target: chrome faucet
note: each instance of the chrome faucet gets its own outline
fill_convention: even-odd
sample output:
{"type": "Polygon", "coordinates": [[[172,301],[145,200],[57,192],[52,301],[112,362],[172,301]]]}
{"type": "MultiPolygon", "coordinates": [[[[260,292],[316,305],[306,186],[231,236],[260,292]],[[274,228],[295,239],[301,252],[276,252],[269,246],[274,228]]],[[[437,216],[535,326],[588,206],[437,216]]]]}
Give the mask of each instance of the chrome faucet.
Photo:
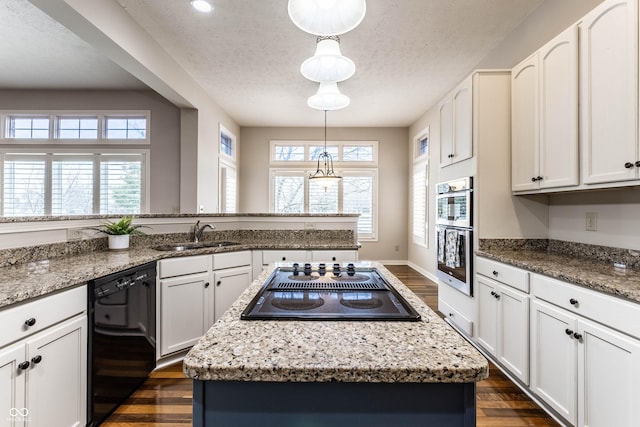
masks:
{"type": "Polygon", "coordinates": [[[203,231],[204,231],[207,227],[214,231],[215,227],[215,226],[211,224],[204,224],[201,228],[200,225],[200,221],[198,220],[195,225],[194,227],[193,238],[193,242],[199,242],[199,240],[202,236],[203,231]]]}

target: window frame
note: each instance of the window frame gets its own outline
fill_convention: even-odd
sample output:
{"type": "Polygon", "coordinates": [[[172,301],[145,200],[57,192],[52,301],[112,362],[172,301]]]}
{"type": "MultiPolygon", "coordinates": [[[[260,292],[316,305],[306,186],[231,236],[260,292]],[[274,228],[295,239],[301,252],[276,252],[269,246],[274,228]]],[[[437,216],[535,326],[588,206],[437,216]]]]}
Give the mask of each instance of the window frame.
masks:
{"type": "Polygon", "coordinates": [[[413,138],[413,160],[411,174],[411,229],[411,233],[412,243],[425,248],[429,248],[429,182],[430,160],[430,129],[428,126],[413,138]],[[419,216],[416,215],[416,174],[419,172],[424,173],[424,212],[419,216]],[[416,222],[424,218],[424,223],[423,234],[416,234],[416,222]],[[421,147],[422,142],[425,138],[428,139],[427,149],[423,154],[421,147]]]}
{"type": "MultiPolygon", "coordinates": [[[[311,164],[316,164],[317,160],[310,160],[310,148],[314,146],[324,146],[325,142],[316,140],[270,140],[269,159],[269,165],[276,167],[307,167],[311,164]],[[276,150],[276,146],[304,146],[304,160],[275,160],[276,150]]],[[[378,165],[378,148],[379,142],[372,140],[349,141],[345,140],[332,140],[326,142],[327,147],[334,146],[338,146],[338,158],[333,159],[335,165],[348,168],[370,167],[378,165]],[[359,146],[372,146],[372,161],[342,161],[345,146],[359,146]]]]}

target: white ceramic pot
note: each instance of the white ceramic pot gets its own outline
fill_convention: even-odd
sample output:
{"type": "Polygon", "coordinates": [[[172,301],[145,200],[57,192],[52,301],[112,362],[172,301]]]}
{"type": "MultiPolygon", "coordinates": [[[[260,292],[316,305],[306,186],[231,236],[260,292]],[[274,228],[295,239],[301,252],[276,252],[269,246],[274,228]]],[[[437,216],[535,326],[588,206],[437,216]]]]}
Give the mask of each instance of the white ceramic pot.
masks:
{"type": "Polygon", "coordinates": [[[126,234],[121,235],[108,235],[108,245],[109,249],[114,250],[119,250],[128,249],[129,247],[130,235],[126,234]]]}

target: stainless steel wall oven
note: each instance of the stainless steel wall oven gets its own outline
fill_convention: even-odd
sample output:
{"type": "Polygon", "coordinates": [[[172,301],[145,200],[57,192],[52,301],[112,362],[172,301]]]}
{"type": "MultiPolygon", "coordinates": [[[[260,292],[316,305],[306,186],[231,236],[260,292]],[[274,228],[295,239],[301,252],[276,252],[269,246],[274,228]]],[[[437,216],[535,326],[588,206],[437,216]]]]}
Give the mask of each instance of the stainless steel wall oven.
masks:
{"type": "Polygon", "coordinates": [[[436,188],[437,192],[436,239],[437,267],[436,275],[442,282],[469,296],[473,295],[472,283],[473,279],[473,182],[473,177],[467,177],[437,184],[436,188]]]}

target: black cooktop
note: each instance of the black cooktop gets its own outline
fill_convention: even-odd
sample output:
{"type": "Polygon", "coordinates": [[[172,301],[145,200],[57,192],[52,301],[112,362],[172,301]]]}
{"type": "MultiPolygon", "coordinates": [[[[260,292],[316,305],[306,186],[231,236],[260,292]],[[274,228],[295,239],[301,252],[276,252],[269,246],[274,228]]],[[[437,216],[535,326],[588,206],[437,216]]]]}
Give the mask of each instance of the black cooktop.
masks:
{"type": "Polygon", "coordinates": [[[352,263],[345,266],[336,263],[328,270],[324,263],[313,267],[306,263],[302,269],[297,263],[290,267],[279,267],[272,273],[258,293],[241,314],[242,320],[394,320],[415,321],[420,320],[420,316],[409,304],[388,282],[376,268],[355,267],[352,263]]]}

